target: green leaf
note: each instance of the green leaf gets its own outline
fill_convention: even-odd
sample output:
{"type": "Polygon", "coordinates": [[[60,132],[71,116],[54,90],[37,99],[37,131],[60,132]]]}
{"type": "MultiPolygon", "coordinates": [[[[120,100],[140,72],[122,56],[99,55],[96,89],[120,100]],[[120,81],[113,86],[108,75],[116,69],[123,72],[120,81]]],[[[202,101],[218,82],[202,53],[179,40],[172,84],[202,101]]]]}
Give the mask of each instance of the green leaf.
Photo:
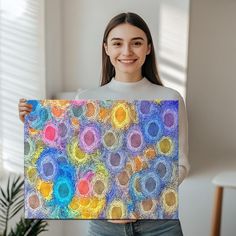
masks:
{"type": "MultiPolygon", "coordinates": [[[[3,236],[7,236],[8,230],[8,221],[12,218],[19,212],[21,211],[24,206],[24,195],[23,186],[24,182],[20,176],[16,177],[9,176],[6,190],[3,190],[0,186],[0,226],[3,230],[3,236]]],[[[13,229],[10,229],[8,236],[35,236],[47,230],[48,223],[44,220],[26,219],[22,218],[20,220],[13,229]]]]}
{"type": "Polygon", "coordinates": [[[24,182],[21,178],[21,176],[15,177],[9,176],[7,183],[6,189],[4,191],[1,187],[0,190],[0,210],[1,222],[0,226],[3,231],[4,231],[3,235],[5,236],[7,234],[8,228],[8,223],[10,219],[20,211],[23,207],[23,201],[24,203],[23,194],[23,189],[22,187],[24,182]]]}
{"type": "Polygon", "coordinates": [[[47,223],[45,220],[25,219],[21,218],[19,223],[16,226],[14,230],[12,229],[9,235],[10,236],[35,236],[42,232],[47,231],[46,227],[47,227],[48,224],[47,223]]]}

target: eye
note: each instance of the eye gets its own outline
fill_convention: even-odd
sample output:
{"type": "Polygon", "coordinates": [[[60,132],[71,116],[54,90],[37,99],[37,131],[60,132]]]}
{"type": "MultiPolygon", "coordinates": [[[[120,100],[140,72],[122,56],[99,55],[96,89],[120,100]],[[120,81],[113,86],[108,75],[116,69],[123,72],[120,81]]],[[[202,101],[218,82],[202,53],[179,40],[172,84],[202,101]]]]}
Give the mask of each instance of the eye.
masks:
{"type": "Polygon", "coordinates": [[[119,42],[115,42],[111,45],[116,46],[120,46],[122,44],[119,42]]]}
{"type": "Polygon", "coordinates": [[[132,44],[136,46],[141,46],[142,44],[142,42],[138,41],[137,41],[132,44]]]}

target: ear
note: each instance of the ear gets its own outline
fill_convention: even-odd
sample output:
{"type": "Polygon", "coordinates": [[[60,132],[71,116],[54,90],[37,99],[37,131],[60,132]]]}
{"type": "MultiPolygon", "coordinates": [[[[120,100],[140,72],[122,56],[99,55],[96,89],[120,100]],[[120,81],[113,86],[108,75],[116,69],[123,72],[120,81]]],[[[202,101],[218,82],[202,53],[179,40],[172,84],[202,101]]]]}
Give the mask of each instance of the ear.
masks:
{"type": "Polygon", "coordinates": [[[149,55],[151,51],[151,44],[149,42],[148,47],[148,49],[146,55],[149,55]]]}
{"type": "Polygon", "coordinates": [[[106,43],[103,44],[106,54],[109,56],[108,49],[108,47],[106,43]]]}

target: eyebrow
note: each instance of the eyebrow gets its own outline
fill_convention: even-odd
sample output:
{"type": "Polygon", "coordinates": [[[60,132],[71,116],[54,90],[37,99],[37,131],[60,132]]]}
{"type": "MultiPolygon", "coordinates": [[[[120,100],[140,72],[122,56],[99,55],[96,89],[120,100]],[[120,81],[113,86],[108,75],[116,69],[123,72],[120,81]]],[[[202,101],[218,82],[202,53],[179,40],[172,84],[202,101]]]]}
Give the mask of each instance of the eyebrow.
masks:
{"type": "MultiPolygon", "coordinates": [[[[143,40],[143,41],[145,40],[141,37],[135,37],[131,39],[131,41],[136,40],[143,40]]],[[[121,38],[112,38],[111,41],[116,40],[124,40],[121,38]]]]}

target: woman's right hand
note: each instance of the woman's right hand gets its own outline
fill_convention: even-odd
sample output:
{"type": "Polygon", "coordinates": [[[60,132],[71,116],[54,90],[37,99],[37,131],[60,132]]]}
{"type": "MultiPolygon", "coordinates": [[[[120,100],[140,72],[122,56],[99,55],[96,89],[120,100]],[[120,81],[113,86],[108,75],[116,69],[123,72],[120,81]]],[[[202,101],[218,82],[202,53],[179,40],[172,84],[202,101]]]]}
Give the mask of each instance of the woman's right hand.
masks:
{"type": "Polygon", "coordinates": [[[25,115],[29,114],[32,110],[32,106],[31,104],[27,104],[27,100],[23,98],[22,97],[19,101],[18,107],[19,111],[19,117],[22,122],[24,122],[25,118],[25,115]]]}

